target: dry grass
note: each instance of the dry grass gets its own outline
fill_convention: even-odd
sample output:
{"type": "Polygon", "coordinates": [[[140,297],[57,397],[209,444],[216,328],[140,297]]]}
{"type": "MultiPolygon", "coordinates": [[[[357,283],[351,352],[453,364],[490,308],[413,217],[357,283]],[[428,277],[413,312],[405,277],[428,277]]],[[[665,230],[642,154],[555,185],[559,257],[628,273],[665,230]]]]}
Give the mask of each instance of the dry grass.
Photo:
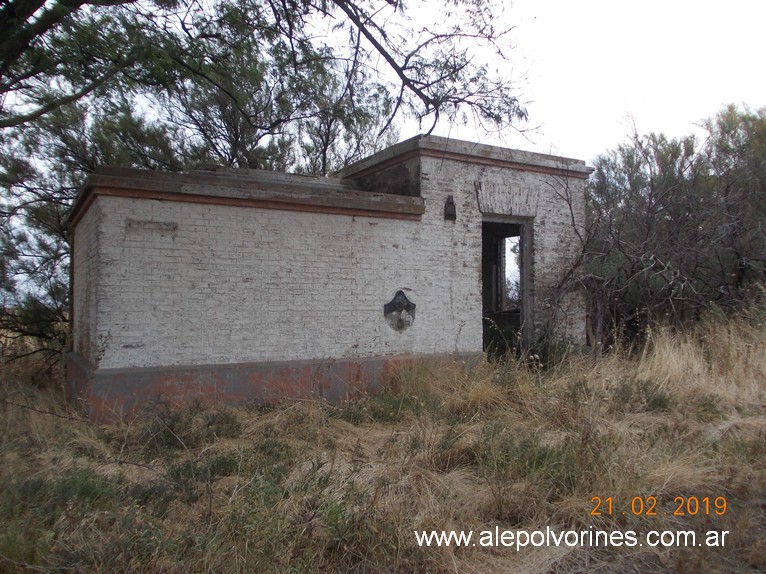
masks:
{"type": "Polygon", "coordinates": [[[766,569],[766,488],[766,327],[754,316],[730,321],[711,321],[691,333],[654,332],[640,356],[614,351],[597,362],[574,358],[546,372],[514,362],[446,365],[422,361],[402,364],[384,394],[336,406],[306,399],[263,410],[215,410],[198,408],[144,417],[130,425],[99,428],[65,407],[55,393],[18,383],[5,372],[0,409],[0,571],[54,571],[271,572],[748,572],[766,569]],[[644,532],[650,529],[730,530],[725,548],[524,548],[418,548],[414,530],[448,530],[587,529],[589,525],[599,529],[644,532]],[[672,516],[674,496],[727,497],[726,515],[672,516]],[[633,497],[657,497],[659,516],[622,515],[633,497]],[[614,498],[614,516],[591,516],[594,496],[614,498]]]}

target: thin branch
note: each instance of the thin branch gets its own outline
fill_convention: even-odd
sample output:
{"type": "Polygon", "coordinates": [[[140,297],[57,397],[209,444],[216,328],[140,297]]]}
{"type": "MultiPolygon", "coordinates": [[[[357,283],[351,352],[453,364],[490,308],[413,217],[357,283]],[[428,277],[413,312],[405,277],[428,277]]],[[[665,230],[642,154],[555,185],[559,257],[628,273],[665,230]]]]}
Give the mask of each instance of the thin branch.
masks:
{"type": "Polygon", "coordinates": [[[26,114],[13,116],[0,119],[0,129],[18,126],[36,119],[62,106],[75,102],[104,84],[118,73],[130,64],[124,63],[106,72],[103,76],[84,86],[79,90],[66,96],[61,97],[26,114]]]}

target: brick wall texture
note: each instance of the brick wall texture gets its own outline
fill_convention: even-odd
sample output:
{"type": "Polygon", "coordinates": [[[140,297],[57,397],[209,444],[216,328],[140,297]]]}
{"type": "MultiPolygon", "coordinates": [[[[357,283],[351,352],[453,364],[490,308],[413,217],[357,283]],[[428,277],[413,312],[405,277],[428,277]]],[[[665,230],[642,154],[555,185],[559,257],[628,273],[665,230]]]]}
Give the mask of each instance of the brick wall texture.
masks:
{"type": "Polygon", "coordinates": [[[409,160],[419,177],[425,212],[419,221],[330,213],[322,213],[98,195],[76,224],[73,249],[73,339],[76,352],[101,369],[384,356],[482,352],[481,249],[482,219],[491,215],[532,226],[532,265],[528,267],[530,289],[526,295],[536,331],[553,315],[562,335],[581,343],[584,338],[584,306],[576,292],[559,296],[551,290],[574,260],[579,246],[571,224],[583,225],[583,180],[501,166],[476,165],[464,160],[422,157],[409,160]],[[417,307],[414,325],[400,333],[388,326],[382,308],[401,289],[417,307]],[[444,220],[444,204],[448,194],[455,198],[457,221],[444,220]]]}

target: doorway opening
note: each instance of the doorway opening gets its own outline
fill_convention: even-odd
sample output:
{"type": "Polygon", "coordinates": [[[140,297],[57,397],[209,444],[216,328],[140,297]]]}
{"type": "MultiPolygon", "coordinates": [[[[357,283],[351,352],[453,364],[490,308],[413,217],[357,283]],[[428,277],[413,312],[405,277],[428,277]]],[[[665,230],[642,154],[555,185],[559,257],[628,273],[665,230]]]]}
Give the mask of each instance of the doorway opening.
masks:
{"type": "Polygon", "coordinates": [[[525,317],[528,306],[527,296],[528,274],[526,230],[528,226],[521,222],[495,221],[484,221],[482,225],[482,293],[483,315],[483,349],[493,355],[500,355],[517,346],[524,337],[525,317]]]}

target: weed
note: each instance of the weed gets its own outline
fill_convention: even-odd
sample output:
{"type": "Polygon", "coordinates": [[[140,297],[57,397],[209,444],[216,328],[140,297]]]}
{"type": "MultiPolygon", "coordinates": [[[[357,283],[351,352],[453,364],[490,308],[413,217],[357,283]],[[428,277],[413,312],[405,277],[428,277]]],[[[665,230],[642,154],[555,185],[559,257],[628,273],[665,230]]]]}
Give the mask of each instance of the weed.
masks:
{"type": "Polygon", "coordinates": [[[625,413],[650,411],[648,412],[665,412],[670,410],[676,403],[669,393],[660,386],[649,382],[635,379],[625,379],[616,385],[612,395],[612,411],[625,413]]]}
{"type": "Polygon", "coordinates": [[[203,419],[204,430],[203,434],[204,440],[209,441],[221,438],[236,438],[240,436],[242,432],[242,426],[234,413],[230,410],[218,410],[205,413],[203,419]]]}
{"type": "Polygon", "coordinates": [[[207,464],[206,467],[207,467],[206,471],[209,476],[218,477],[235,475],[238,470],[240,462],[238,453],[234,452],[230,452],[213,456],[207,464]]]}
{"type": "Polygon", "coordinates": [[[141,446],[144,456],[149,458],[153,456],[174,454],[178,450],[188,450],[198,447],[202,442],[202,437],[194,428],[192,421],[197,409],[189,410],[166,410],[154,414],[143,430],[137,441],[141,446]]]}
{"type": "Polygon", "coordinates": [[[127,488],[125,496],[130,503],[136,506],[150,510],[151,515],[157,518],[162,519],[166,517],[171,503],[177,499],[176,493],[173,492],[166,481],[155,481],[146,483],[139,483],[131,485],[127,488]]]}
{"type": "Polygon", "coordinates": [[[72,504],[96,510],[101,510],[109,508],[115,503],[119,493],[118,486],[108,479],[98,475],[92,469],[85,468],[75,470],[60,477],[53,482],[53,488],[51,494],[51,503],[60,509],[72,504]]]}
{"type": "Polygon", "coordinates": [[[202,495],[200,483],[205,480],[208,476],[203,467],[194,460],[188,460],[170,465],[167,471],[167,478],[181,501],[187,504],[192,504],[198,501],[202,495]]]}
{"type": "Polygon", "coordinates": [[[720,420],[723,416],[723,412],[718,405],[715,397],[710,394],[703,394],[697,397],[695,402],[696,412],[696,417],[699,422],[711,422],[716,420],[720,420]]]}
{"type": "Polygon", "coordinates": [[[411,415],[417,416],[426,408],[426,404],[418,397],[387,392],[381,395],[377,395],[358,401],[348,402],[338,407],[334,414],[339,418],[356,425],[368,423],[393,423],[401,421],[411,415]]]}

